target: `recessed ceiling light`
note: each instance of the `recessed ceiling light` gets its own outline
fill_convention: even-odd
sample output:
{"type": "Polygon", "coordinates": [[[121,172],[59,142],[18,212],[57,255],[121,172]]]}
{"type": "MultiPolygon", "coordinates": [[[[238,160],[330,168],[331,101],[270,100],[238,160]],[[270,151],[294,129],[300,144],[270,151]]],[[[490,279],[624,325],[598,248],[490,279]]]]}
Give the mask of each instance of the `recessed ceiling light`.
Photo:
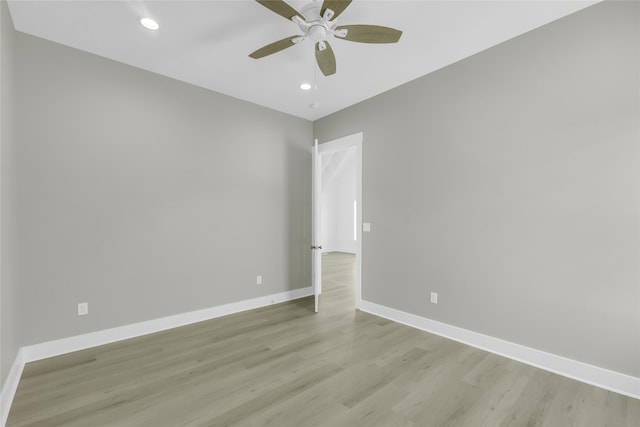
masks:
{"type": "Polygon", "coordinates": [[[315,109],[319,108],[320,106],[320,104],[316,102],[316,103],[311,104],[310,107],[310,108],[315,109]]]}
{"type": "Polygon", "coordinates": [[[159,24],[154,20],[150,18],[141,18],[140,21],[141,25],[142,25],[146,28],[152,30],[156,30],[159,28],[159,24]]]}
{"type": "Polygon", "coordinates": [[[309,90],[311,89],[311,85],[310,84],[305,82],[305,83],[300,84],[299,88],[303,90],[307,91],[305,90],[309,90]]]}

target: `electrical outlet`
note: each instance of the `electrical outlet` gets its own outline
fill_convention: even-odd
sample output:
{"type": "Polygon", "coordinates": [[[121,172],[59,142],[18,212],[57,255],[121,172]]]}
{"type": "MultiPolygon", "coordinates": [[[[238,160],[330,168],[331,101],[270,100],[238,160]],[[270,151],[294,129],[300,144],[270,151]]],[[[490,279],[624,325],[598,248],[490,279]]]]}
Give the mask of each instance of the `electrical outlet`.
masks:
{"type": "Polygon", "coordinates": [[[431,292],[430,295],[430,302],[434,304],[437,304],[438,302],[438,294],[435,292],[431,292]]]}
{"type": "Polygon", "coordinates": [[[78,306],[78,316],[87,315],[88,313],[88,303],[86,302],[82,303],[79,303],[78,306]]]}
{"type": "Polygon", "coordinates": [[[257,285],[261,285],[262,283],[262,276],[258,275],[256,279],[256,283],[257,285]]]}

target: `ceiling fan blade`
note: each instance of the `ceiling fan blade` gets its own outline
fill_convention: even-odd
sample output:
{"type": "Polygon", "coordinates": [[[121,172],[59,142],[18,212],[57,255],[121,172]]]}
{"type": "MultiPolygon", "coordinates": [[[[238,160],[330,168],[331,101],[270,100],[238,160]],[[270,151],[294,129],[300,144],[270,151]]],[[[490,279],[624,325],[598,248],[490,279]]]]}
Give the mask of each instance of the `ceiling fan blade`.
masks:
{"type": "Polygon", "coordinates": [[[331,9],[334,13],[333,17],[330,19],[333,20],[335,19],[348,7],[352,0],[324,0],[321,9],[321,16],[325,16],[324,15],[326,9],[331,9]]]}
{"type": "Polygon", "coordinates": [[[298,16],[304,20],[306,20],[306,18],[288,4],[282,0],[255,0],[260,4],[274,12],[279,15],[289,20],[294,16],[298,16]]]}
{"type": "Polygon", "coordinates": [[[292,46],[296,44],[293,40],[300,36],[294,35],[272,43],[265,46],[255,51],[248,56],[252,58],[258,59],[278,52],[292,46]]]}
{"type": "Polygon", "coordinates": [[[339,37],[336,33],[336,37],[342,38],[349,41],[364,43],[397,43],[402,34],[402,31],[387,27],[372,25],[345,25],[336,27],[336,31],[346,29],[348,33],[343,37],[339,37]]]}
{"type": "Polygon", "coordinates": [[[317,63],[323,75],[328,76],[336,73],[336,63],[335,56],[331,47],[328,42],[324,41],[325,42],[321,42],[316,43],[315,51],[317,63]],[[319,49],[322,43],[326,46],[324,50],[319,49]]]}

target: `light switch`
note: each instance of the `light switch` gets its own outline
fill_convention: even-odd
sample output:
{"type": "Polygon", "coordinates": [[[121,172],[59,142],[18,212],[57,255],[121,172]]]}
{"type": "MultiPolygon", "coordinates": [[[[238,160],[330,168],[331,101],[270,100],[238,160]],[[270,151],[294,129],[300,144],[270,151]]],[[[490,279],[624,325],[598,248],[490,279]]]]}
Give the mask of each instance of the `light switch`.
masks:
{"type": "Polygon", "coordinates": [[[363,223],[363,231],[366,232],[370,232],[371,230],[371,224],[369,223],[363,223]]]}
{"type": "Polygon", "coordinates": [[[78,303],[78,316],[87,315],[88,313],[88,302],[78,303]]]}

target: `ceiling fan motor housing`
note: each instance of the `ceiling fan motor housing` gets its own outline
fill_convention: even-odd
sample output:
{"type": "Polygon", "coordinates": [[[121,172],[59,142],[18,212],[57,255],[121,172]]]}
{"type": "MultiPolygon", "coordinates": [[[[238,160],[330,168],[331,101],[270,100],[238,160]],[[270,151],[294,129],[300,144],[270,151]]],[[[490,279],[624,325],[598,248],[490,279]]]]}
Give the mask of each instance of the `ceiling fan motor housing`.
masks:
{"type": "Polygon", "coordinates": [[[309,38],[315,42],[317,42],[325,40],[327,35],[327,31],[325,27],[323,25],[319,24],[314,24],[316,25],[313,25],[309,28],[308,33],[309,38]]]}
{"type": "Polygon", "coordinates": [[[319,2],[315,1],[301,9],[301,14],[307,19],[303,19],[296,15],[290,19],[297,24],[304,35],[301,37],[308,37],[315,43],[321,42],[326,40],[328,36],[335,34],[335,30],[337,26],[337,20],[331,21],[335,14],[333,10],[326,8],[324,16],[321,16],[321,8],[319,2]]]}

